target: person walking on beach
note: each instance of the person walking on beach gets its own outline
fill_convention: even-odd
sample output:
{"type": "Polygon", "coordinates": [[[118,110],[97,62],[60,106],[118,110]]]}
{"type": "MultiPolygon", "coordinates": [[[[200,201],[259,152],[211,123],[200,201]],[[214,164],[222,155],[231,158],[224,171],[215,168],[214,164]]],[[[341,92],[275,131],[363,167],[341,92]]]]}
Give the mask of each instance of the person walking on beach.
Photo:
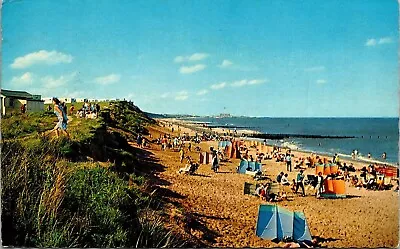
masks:
{"type": "Polygon", "coordinates": [[[286,156],[285,161],[286,159],[287,171],[292,172],[292,165],[290,153],[289,152],[286,156]]]}
{"type": "Polygon", "coordinates": [[[53,131],[55,131],[57,137],[59,137],[59,130],[60,130],[69,138],[70,136],[68,132],[67,131],[67,122],[68,120],[67,115],[61,103],[58,98],[53,97],[52,101],[54,105],[54,112],[56,115],[58,119],[58,123],[56,125],[53,129],[53,131]]]}
{"type": "Polygon", "coordinates": [[[213,157],[212,155],[212,169],[215,173],[217,172],[219,167],[218,162],[218,156],[216,151],[214,149],[212,152],[213,157]]]}
{"type": "Polygon", "coordinates": [[[320,198],[320,196],[323,191],[323,183],[324,179],[322,175],[322,172],[319,172],[317,178],[316,194],[316,197],[319,198],[320,198]]]}
{"type": "Polygon", "coordinates": [[[180,158],[180,159],[181,164],[183,160],[185,155],[184,150],[181,146],[180,152],[179,150],[180,158]]]}
{"type": "Polygon", "coordinates": [[[297,194],[297,192],[300,186],[302,188],[303,196],[302,194],[303,198],[305,195],[305,191],[303,182],[304,178],[303,170],[299,170],[301,171],[299,172],[296,179],[297,181],[295,193],[297,194]]]}

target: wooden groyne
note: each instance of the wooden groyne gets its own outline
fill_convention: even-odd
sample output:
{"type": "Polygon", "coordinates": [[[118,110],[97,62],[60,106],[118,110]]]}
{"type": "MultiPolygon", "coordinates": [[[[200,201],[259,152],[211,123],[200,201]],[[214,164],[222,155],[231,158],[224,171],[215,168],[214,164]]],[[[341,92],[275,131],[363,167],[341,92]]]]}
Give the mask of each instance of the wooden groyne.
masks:
{"type": "Polygon", "coordinates": [[[355,138],[355,136],[338,136],[322,135],[318,135],[298,134],[265,134],[261,133],[257,134],[250,134],[246,136],[249,137],[265,139],[278,140],[288,138],[311,138],[316,139],[314,138],[323,139],[348,139],[355,138]]]}

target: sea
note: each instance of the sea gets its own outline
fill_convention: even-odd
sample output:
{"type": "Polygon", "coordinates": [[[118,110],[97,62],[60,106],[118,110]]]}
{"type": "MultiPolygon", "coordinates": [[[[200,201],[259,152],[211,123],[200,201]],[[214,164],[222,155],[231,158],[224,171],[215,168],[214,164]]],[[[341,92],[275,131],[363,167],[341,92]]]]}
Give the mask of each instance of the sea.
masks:
{"type": "MultiPolygon", "coordinates": [[[[198,122],[203,122],[212,125],[216,125],[227,126],[231,129],[237,127],[247,127],[245,129],[267,134],[292,134],[311,135],[334,136],[350,136],[356,138],[347,138],[343,139],[331,138],[289,138],[281,140],[267,140],[267,143],[271,145],[283,146],[302,151],[313,152],[326,155],[333,155],[336,153],[344,157],[351,157],[352,150],[357,150],[359,155],[358,159],[366,161],[380,161],[398,165],[399,159],[399,118],[283,118],[251,117],[229,117],[223,118],[201,117],[199,118],[190,118],[187,120],[198,122]],[[384,152],[386,152],[387,157],[385,161],[381,157],[384,152]],[[368,153],[372,155],[368,159],[368,153]]],[[[236,129],[240,134],[240,128],[236,129]]]]}

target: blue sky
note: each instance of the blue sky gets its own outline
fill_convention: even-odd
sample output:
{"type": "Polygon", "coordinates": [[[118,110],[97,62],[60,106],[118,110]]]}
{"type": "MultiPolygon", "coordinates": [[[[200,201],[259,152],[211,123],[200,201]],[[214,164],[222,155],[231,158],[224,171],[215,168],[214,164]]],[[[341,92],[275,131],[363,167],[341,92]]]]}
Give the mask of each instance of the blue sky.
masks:
{"type": "Polygon", "coordinates": [[[236,115],[287,117],[347,116],[352,117],[385,116],[398,116],[398,8],[396,0],[278,1],[205,1],[150,1],[107,0],[89,1],[43,1],[16,0],[3,3],[2,23],[3,29],[2,60],[2,88],[27,91],[47,97],[127,98],[132,100],[143,110],[158,113],[180,113],[210,115],[226,112],[236,115]]]}

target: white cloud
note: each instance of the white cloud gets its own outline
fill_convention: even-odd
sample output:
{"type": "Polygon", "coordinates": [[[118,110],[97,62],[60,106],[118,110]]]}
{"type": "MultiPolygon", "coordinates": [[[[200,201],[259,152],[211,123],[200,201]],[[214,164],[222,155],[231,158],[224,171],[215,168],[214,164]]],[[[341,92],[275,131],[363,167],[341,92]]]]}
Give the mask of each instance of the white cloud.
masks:
{"type": "Polygon", "coordinates": [[[204,95],[208,93],[208,90],[201,90],[196,93],[196,94],[200,96],[200,95],[204,95]]]}
{"type": "Polygon", "coordinates": [[[189,74],[204,70],[206,67],[206,65],[202,64],[196,64],[198,65],[190,66],[182,66],[180,69],[180,73],[183,74],[189,74]]]}
{"type": "Polygon", "coordinates": [[[225,59],[221,64],[222,65],[218,65],[218,67],[223,68],[228,68],[232,66],[233,64],[234,63],[230,61],[225,59]]]}
{"type": "Polygon", "coordinates": [[[185,58],[182,56],[177,56],[176,58],[175,56],[174,62],[177,63],[181,63],[185,61],[185,58]]]}
{"type": "Polygon", "coordinates": [[[253,85],[262,84],[269,81],[266,79],[255,79],[251,80],[243,79],[245,80],[236,81],[232,83],[231,84],[232,87],[242,87],[248,85],[253,85]]]}
{"type": "Polygon", "coordinates": [[[28,72],[27,72],[22,75],[18,77],[18,76],[13,77],[11,81],[12,84],[19,85],[28,85],[32,84],[34,76],[32,73],[28,72]]]}
{"type": "Polygon", "coordinates": [[[106,85],[116,83],[120,81],[121,76],[118,74],[109,74],[109,75],[98,77],[94,79],[95,82],[99,84],[106,85]]]}
{"type": "Polygon", "coordinates": [[[377,45],[377,43],[376,39],[371,38],[373,39],[368,39],[365,44],[365,46],[373,46],[377,45]]]}
{"type": "Polygon", "coordinates": [[[209,54],[203,53],[196,53],[192,54],[191,56],[189,56],[188,60],[191,61],[198,61],[206,59],[208,56],[209,58],[209,54]]]}
{"type": "Polygon", "coordinates": [[[385,38],[380,38],[378,42],[378,44],[386,44],[393,43],[393,42],[392,38],[388,37],[383,37],[385,38]]]}
{"type": "Polygon", "coordinates": [[[180,91],[182,92],[178,92],[175,97],[175,100],[181,101],[186,100],[189,96],[188,97],[188,92],[186,91],[180,91]]]}
{"type": "Polygon", "coordinates": [[[325,84],[327,81],[323,79],[319,79],[315,82],[318,84],[325,84]]]}
{"type": "Polygon", "coordinates": [[[164,93],[159,97],[163,98],[167,98],[169,95],[169,93],[167,92],[165,93],[164,93]]]}
{"type": "Polygon", "coordinates": [[[314,67],[310,67],[303,70],[309,72],[314,72],[323,71],[325,70],[325,66],[316,66],[314,67]]]}
{"type": "Polygon", "coordinates": [[[187,56],[178,56],[174,58],[174,62],[177,63],[179,63],[191,61],[198,61],[206,59],[208,56],[209,58],[209,54],[205,53],[194,53],[194,54],[187,56]]]}
{"type": "Polygon", "coordinates": [[[261,79],[253,79],[255,80],[250,80],[248,83],[248,85],[251,85],[262,84],[268,81],[269,80],[261,79]]]}
{"type": "Polygon", "coordinates": [[[241,81],[236,81],[232,83],[231,82],[231,86],[236,87],[240,87],[245,85],[249,82],[246,80],[239,80],[241,81]]]}
{"type": "Polygon", "coordinates": [[[393,39],[390,37],[384,37],[377,39],[373,38],[367,39],[366,44],[365,42],[365,46],[373,47],[374,46],[380,45],[393,43],[393,39]]]}
{"type": "Polygon", "coordinates": [[[40,51],[35,52],[27,54],[21,57],[17,57],[11,65],[11,68],[18,69],[23,69],[31,66],[35,64],[41,64],[52,65],[62,63],[71,63],[73,59],[74,58],[70,55],[55,51],[40,50],[40,51]]]}
{"type": "Polygon", "coordinates": [[[211,85],[211,89],[217,90],[220,89],[224,88],[227,84],[226,82],[222,82],[222,83],[211,85]]]}
{"type": "Polygon", "coordinates": [[[246,66],[238,65],[229,60],[225,59],[224,59],[220,65],[218,65],[216,66],[222,69],[236,70],[241,71],[258,71],[259,69],[258,67],[252,66],[246,66]]]}
{"type": "Polygon", "coordinates": [[[67,85],[67,84],[72,82],[75,78],[77,74],[78,73],[74,72],[73,73],[65,75],[61,75],[60,77],[56,78],[55,78],[52,76],[46,76],[42,78],[41,79],[44,88],[50,89],[57,88],[61,86],[67,85]]]}

